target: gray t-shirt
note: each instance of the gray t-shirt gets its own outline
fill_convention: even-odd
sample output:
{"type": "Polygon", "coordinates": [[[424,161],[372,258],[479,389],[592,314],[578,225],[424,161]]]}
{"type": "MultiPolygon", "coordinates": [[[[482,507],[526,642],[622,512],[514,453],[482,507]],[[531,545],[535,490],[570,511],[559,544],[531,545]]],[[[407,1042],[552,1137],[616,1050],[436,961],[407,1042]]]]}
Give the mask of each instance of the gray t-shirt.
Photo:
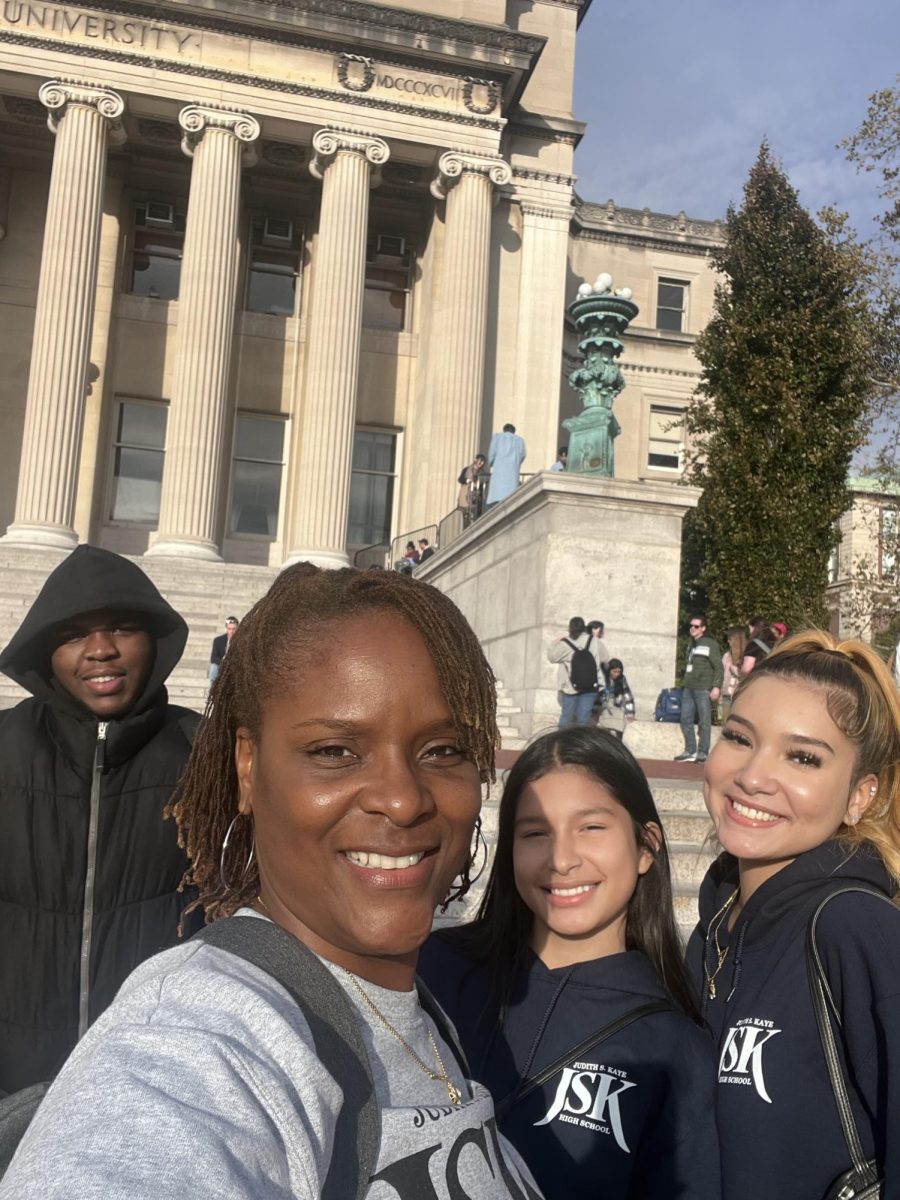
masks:
{"type": "MultiPolygon", "coordinates": [[[[280,985],[254,966],[215,947],[194,941],[148,960],[127,979],[116,1000],[78,1045],[45,1099],[0,1187],[1,1200],[181,1200],[192,1195],[208,1200],[317,1200],[327,1172],[342,1095],[338,1084],[316,1056],[312,1035],[300,1010],[280,985]]],[[[381,1145],[367,1200],[540,1200],[540,1195],[520,1157],[497,1133],[491,1098],[484,1088],[463,1078],[452,1052],[418,1004],[416,992],[398,993],[359,981],[377,1007],[429,1067],[436,1059],[426,1031],[431,1028],[447,1072],[464,1094],[460,1107],[450,1104],[445,1083],[431,1079],[369,1009],[341,970],[330,968],[359,1014],[381,1112],[381,1145]]]]}

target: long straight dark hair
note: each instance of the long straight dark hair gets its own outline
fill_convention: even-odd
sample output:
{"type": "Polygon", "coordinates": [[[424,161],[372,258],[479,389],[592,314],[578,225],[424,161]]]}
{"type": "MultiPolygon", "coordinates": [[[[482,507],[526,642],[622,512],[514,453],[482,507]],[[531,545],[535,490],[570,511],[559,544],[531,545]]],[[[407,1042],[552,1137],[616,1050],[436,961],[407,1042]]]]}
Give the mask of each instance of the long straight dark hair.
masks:
{"type": "Polygon", "coordinates": [[[631,816],[637,845],[653,854],[653,864],[639,879],[626,913],[626,948],[640,950],[648,957],[673,1003],[699,1024],[703,1024],[683,964],[683,951],[675,920],[669,856],[664,831],[646,778],[636,759],[620,740],[605,731],[589,726],[571,726],[545,734],[532,743],[520,756],[507,778],[500,804],[498,837],[492,871],[475,921],[449,933],[469,957],[491,966],[496,1010],[502,1015],[509,1001],[516,970],[528,954],[534,917],[516,889],[513,862],[514,825],[523,788],[557,768],[578,768],[606,787],[631,816]],[[660,833],[646,829],[652,821],[660,833]]]}

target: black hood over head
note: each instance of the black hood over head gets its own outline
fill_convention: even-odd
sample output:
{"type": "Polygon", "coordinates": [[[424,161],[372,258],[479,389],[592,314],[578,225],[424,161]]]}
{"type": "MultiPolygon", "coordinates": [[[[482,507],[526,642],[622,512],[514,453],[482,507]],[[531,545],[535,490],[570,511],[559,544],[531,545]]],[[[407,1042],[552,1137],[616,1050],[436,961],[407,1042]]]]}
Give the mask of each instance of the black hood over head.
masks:
{"type": "Polygon", "coordinates": [[[138,566],[124,557],[97,547],[81,544],[51,572],[18,630],[0,655],[0,671],[40,699],[82,711],[82,706],[54,685],[50,660],[53,647],[50,635],[54,628],[86,613],[107,610],[144,618],[143,625],[155,640],[155,659],[143,691],[129,712],[134,713],[146,708],[153,700],[182,656],[188,635],[187,625],[138,566]]]}

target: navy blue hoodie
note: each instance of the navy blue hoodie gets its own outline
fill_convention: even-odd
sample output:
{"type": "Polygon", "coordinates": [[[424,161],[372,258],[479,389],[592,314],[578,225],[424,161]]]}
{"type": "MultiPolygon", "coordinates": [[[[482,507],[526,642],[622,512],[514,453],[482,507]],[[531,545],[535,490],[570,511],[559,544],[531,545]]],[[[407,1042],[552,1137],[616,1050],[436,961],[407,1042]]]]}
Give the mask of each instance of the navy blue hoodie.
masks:
{"type": "MultiPolygon", "coordinates": [[[[893,888],[880,856],[868,847],[851,854],[834,841],[803,854],[757,888],[729,934],[723,923],[719,936],[720,948],[729,943],[729,954],[716,979],[716,998],[710,1000],[703,970],[714,971],[715,950],[705,939],[709,923],[738,885],[737,863],[724,853],[709,870],[700,892],[700,923],[688,946],[688,966],[719,1047],[717,1114],[721,1141],[724,1194],[731,1200],[821,1200],[831,1183],[851,1166],[829,1082],[808,985],[805,961],[805,936],[810,917],[823,897],[843,886],[860,886],[892,895],[893,888]]],[[[900,913],[879,899],[853,893],[836,898],[823,911],[817,924],[817,943],[842,1027],[836,1034],[866,1157],[876,1156],[886,1170],[885,1200],[900,1199],[900,913]]]]}
{"type": "MultiPolygon", "coordinates": [[[[547,1200],[720,1200],[721,1192],[714,1113],[714,1052],[708,1034],[675,1009],[648,1015],[617,1034],[523,1099],[499,1122],[501,1130],[524,1157],[547,1200]]],[[[456,930],[431,936],[419,956],[418,971],[455,1024],[475,1078],[487,1085],[498,1103],[525,1078],[547,1066],[579,1042],[633,1008],[666,996],[648,959],[635,950],[564,968],[549,969],[532,953],[513,985],[512,996],[502,1029],[497,1028],[490,973],[467,957],[456,930]]]]}

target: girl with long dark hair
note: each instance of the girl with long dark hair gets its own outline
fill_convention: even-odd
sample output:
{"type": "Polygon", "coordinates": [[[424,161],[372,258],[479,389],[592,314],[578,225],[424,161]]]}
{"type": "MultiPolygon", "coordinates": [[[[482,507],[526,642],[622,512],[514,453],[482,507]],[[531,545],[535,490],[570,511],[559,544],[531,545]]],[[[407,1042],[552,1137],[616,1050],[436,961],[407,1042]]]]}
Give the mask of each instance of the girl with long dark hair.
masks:
{"type": "Polygon", "coordinates": [[[712,1041],[702,1029],[685,973],[674,914],[667,844],[647,781],[632,754],[611,734],[589,727],[570,727],[544,735],[523,752],[510,773],[501,799],[496,857],[478,917],[472,924],[434,935],[422,950],[418,969],[455,1023],[475,1075],[494,1094],[500,1128],[523,1155],[548,1200],[625,1200],[717,1200],[721,1196],[716,1132],[712,1112],[714,1066],[712,1041]]]}

